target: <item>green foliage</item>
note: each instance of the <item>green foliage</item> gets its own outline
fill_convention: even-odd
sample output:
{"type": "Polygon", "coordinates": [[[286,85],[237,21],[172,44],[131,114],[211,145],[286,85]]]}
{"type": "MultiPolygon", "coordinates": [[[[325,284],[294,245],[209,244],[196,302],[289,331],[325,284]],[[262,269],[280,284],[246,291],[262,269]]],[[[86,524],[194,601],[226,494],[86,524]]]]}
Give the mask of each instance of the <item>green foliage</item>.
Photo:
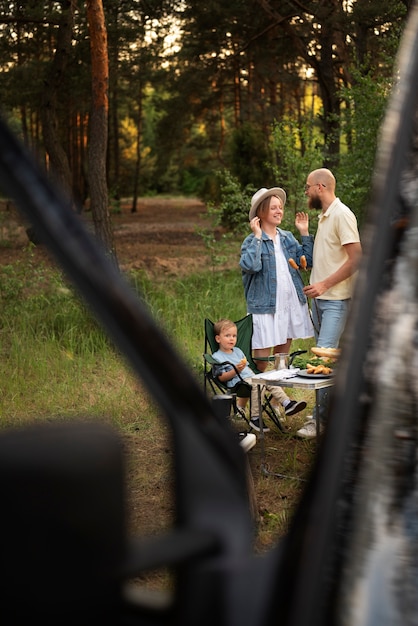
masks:
{"type": "Polygon", "coordinates": [[[356,81],[354,86],[342,90],[341,95],[346,105],[342,114],[342,126],[346,140],[346,146],[341,155],[339,165],[335,173],[338,183],[338,190],[343,200],[357,215],[360,225],[362,224],[369,197],[380,127],[383,119],[391,86],[391,80],[383,77],[379,80],[369,74],[365,75],[355,72],[356,81]]]}
{"type": "Polygon", "coordinates": [[[203,338],[203,321],[207,317],[213,320],[223,317],[229,317],[233,319],[239,319],[246,314],[245,302],[238,261],[236,267],[227,270],[187,276],[183,278],[159,285],[140,272],[133,272],[130,276],[133,285],[140,296],[148,307],[152,315],[156,319],[191,367],[198,372],[202,370],[203,338]]]}
{"type": "Polygon", "coordinates": [[[219,206],[209,202],[208,209],[208,213],[212,218],[214,227],[222,227],[237,234],[243,234],[245,231],[245,226],[248,230],[248,214],[251,203],[251,198],[257,189],[252,185],[247,185],[243,189],[238,179],[232,175],[228,170],[217,171],[217,178],[219,182],[221,201],[219,206]]]}
{"type": "MultiPolygon", "coordinates": [[[[361,228],[369,195],[380,126],[383,118],[391,85],[390,79],[383,77],[379,81],[371,74],[362,75],[359,71],[352,70],[356,85],[341,91],[341,96],[344,101],[340,125],[342,150],[338,166],[333,169],[337,180],[337,193],[341,198],[356,214],[361,228]]],[[[299,122],[289,116],[274,124],[272,130],[272,147],[276,157],[276,162],[270,166],[275,178],[272,185],[282,186],[286,191],[288,196],[284,218],[281,227],[297,234],[294,227],[294,213],[299,210],[306,210],[306,201],[304,189],[306,178],[310,171],[323,166],[324,160],[325,148],[321,141],[321,133],[314,118],[308,117],[299,122]]],[[[220,202],[209,204],[209,213],[213,219],[214,228],[221,227],[235,236],[248,234],[248,212],[251,202],[251,197],[257,188],[252,185],[242,186],[240,180],[227,170],[217,173],[217,178],[220,191],[220,202]]],[[[210,245],[215,246],[216,242],[213,238],[210,245]]],[[[260,186],[270,186],[265,182],[260,186]]]]}
{"type": "Polygon", "coordinates": [[[254,185],[258,188],[265,185],[271,175],[269,168],[266,164],[270,159],[270,157],[263,134],[255,125],[248,122],[233,130],[229,148],[229,154],[230,168],[232,173],[240,182],[243,187],[254,185]]]}
{"type": "Polygon", "coordinates": [[[225,262],[228,251],[229,245],[232,241],[231,233],[224,233],[217,235],[216,231],[211,228],[201,229],[197,228],[196,230],[197,234],[201,237],[207,253],[210,259],[212,272],[218,267],[225,262]]]}
{"type": "MultiPolygon", "coordinates": [[[[357,216],[361,228],[369,196],[380,126],[382,122],[391,86],[390,72],[377,79],[375,73],[362,73],[350,67],[355,82],[351,87],[342,89],[340,94],[344,103],[339,126],[341,149],[338,165],[334,169],[338,184],[337,193],[353,210],[357,216]]],[[[271,175],[265,175],[265,180],[258,186],[280,185],[285,189],[288,195],[287,208],[281,227],[296,233],[293,224],[295,211],[307,209],[304,188],[306,177],[311,170],[324,165],[325,151],[318,119],[311,117],[304,118],[300,122],[289,116],[274,124],[272,130],[272,150],[275,155],[274,162],[263,168],[273,173],[273,180],[270,184],[271,175]]],[[[245,235],[248,231],[248,213],[252,195],[257,188],[253,183],[260,171],[254,164],[254,178],[251,184],[243,186],[242,176],[236,176],[228,170],[216,173],[217,184],[212,186],[219,195],[219,202],[209,204],[209,211],[215,227],[221,227],[234,234],[245,235]]],[[[242,147],[242,155],[247,154],[246,148],[251,144],[253,134],[241,132],[235,135],[237,150],[242,147]]],[[[214,238],[210,243],[219,250],[219,243],[214,238]]]]}
{"type": "MultiPolygon", "coordinates": [[[[225,261],[225,252],[232,246],[237,243],[241,244],[244,237],[250,233],[248,218],[249,211],[251,204],[251,198],[258,189],[248,184],[243,190],[239,181],[228,171],[224,170],[217,173],[217,178],[220,190],[220,202],[207,204],[207,211],[212,220],[211,228],[205,231],[201,230],[199,233],[205,244],[206,249],[210,254],[214,265],[225,261]]],[[[298,232],[294,225],[294,210],[286,210],[281,225],[284,230],[289,230],[298,236],[298,232]]]]}
{"type": "MultiPolygon", "coordinates": [[[[392,81],[383,75],[378,81],[373,73],[364,74],[350,67],[354,80],[354,85],[341,90],[341,97],[344,103],[339,126],[342,147],[338,165],[333,170],[337,180],[337,194],[355,212],[361,228],[369,196],[380,126],[382,122],[392,81]]],[[[288,194],[288,206],[296,210],[306,210],[306,201],[303,190],[307,175],[311,170],[323,166],[325,150],[318,127],[314,119],[305,119],[299,124],[291,117],[275,124],[273,130],[273,143],[277,158],[278,165],[273,168],[278,184],[284,187],[288,194]]]]}
{"type": "Polygon", "coordinates": [[[201,229],[197,231],[201,237],[211,260],[212,270],[224,263],[230,258],[232,250],[236,250],[238,263],[239,248],[244,237],[249,233],[248,220],[248,213],[252,196],[256,190],[248,185],[243,191],[240,184],[228,170],[216,172],[214,178],[215,184],[219,190],[220,201],[207,203],[207,212],[211,220],[211,226],[206,229],[201,229]]]}
{"type": "Polygon", "coordinates": [[[299,122],[289,116],[273,125],[272,141],[274,150],[277,156],[277,165],[273,167],[275,178],[275,185],[283,187],[287,194],[287,209],[292,208],[294,212],[306,209],[306,200],[304,194],[304,188],[307,176],[311,170],[322,166],[323,160],[323,147],[319,130],[313,118],[306,118],[299,122]]]}
{"type": "Polygon", "coordinates": [[[121,214],[121,201],[119,195],[119,191],[116,189],[111,189],[110,188],[108,196],[109,195],[108,199],[109,209],[112,214],[121,214]]]}
{"type": "MultiPolygon", "coordinates": [[[[141,194],[160,192],[206,193],[212,184],[210,173],[221,165],[230,171],[244,189],[248,185],[259,187],[281,183],[289,193],[289,206],[295,209],[304,205],[300,196],[300,171],[292,169],[292,154],[304,173],[309,167],[309,151],[320,150],[332,119],[344,154],[352,148],[344,139],[347,109],[340,114],[338,87],[344,79],[349,90],[357,88],[357,77],[353,77],[349,59],[361,66],[361,72],[373,82],[391,76],[393,61],[411,4],[399,0],[335,3],[333,12],[311,5],[312,20],[293,3],[286,3],[286,20],[278,19],[277,7],[269,9],[261,3],[238,0],[229,3],[163,2],[140,3],[135,0],[113,0],[105,3],[110,71],[109,90],[109,144],[107,170],[109,186],[122,196],[130,196],[135,188],[141,194]],[[316,112],[321,105],[331,114],[303,122],[305,111],[316,112]],[[275,131],[286,136],[271,139],[272,121],[281,120],[275,131]],[[310,51],[323,49],[321,64],[310,51]],[[325,61],[329,43],[330,67],[325,61]],[[305,141],[304,126],[312,135],[305,141]],[[287,153],[285,160],[280,150],[284,147],[287,153]],[[277,167],[272,177],[271,162],[277,167]]],[[[91,93],[91,65],[85,6],[81,4],[49,2],[10,3],[0,0],[0,13],[8,17],[2,27],[0,82],[3,116],[13,121],[13,129],[24,139],[43,164],[46,160],[42,123],[43,97],[47,78],[53,67],[58,26],[72,23],[62,17],[74,9],[74,24],[66,69],[51,100],[56,102],[56,140],[75,168],[72,174],[76,196],[84,199],[88,191],[86,187],[88,127],[91,93]]],[[[364,115],[367,129],[379,116],[373,118],[373,99],[367,99],[364,115]]],[[[363,203],[354,177],[350,183],[355,206],[363,203]]]]}
{"type": "Polygon", "coordinates": [[[184,170],[182,173],[180,184],[180,189],[182,194],[188,196],[196,196],[200,197],[205,184],[206,177],[207,175],[205,171],[196,167],[191,167],[184,170]]]}

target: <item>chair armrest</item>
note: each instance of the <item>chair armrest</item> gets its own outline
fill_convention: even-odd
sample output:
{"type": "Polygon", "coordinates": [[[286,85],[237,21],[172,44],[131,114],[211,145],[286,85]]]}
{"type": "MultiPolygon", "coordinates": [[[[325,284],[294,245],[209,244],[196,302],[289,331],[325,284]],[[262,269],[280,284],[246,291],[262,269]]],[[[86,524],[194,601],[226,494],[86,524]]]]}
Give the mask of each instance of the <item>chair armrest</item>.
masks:
{"type": "Polygon", "coordinates": [[[228,361],[220,362],[214,359],[210,354],[206,353],[203,356],[206,362],[212,366],[215,365],[220,365],[229,364],[234,370],[236,374],[242,382],[245,382],[240,373],[234,364],[228,361]]]}
{"type": "Polygon", "coordinates": [[[218,364],[220,363],[214,359],[213,358],[210,354],[206,353],[203,356],[206,362],[211,365],[218,364]]]}

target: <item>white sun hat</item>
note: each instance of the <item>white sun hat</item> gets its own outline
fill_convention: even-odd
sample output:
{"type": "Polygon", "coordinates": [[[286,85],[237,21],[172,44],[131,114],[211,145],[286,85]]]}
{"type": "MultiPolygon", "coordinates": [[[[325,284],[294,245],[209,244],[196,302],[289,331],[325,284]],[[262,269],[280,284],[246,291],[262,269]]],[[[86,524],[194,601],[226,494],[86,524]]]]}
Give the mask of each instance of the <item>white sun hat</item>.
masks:
{"type": "Polygon", "coordinates": [[[256,212],[260,204],[267,198],[273,196],[278,196],[282,202],[284,208],[286,201],[286,192],[282,188],[274,187],[269,189],[265,188],[259,189],[253,196],[251,202],[251,207],[249,213],[249,222],[256,216],[256,212]]]}

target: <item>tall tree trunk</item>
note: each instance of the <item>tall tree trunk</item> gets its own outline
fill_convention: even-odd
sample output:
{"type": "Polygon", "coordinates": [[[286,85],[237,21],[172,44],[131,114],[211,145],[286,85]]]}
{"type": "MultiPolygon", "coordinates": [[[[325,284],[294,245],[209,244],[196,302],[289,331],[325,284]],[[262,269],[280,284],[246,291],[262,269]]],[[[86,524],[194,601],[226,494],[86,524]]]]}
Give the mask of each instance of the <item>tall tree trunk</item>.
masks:
{"type": "Polygon", "coordinates": [[[85,172],[85,153],[86,121],[83,115],[77,111],[73,111],[70,123],[70,137],[69,141],[73,176],[73,182],[72,187],[77,209],[81,211],[84,205],[88,195],[87,182],[85,172]]]}
{"type": "Polygon", "coordinates": [[[320,88],[323,105],[323,119],[322,119],[326,151],[324,166],[326,167],[335,168],[338,163],[340,148],[340,111],[341,105],[339,91],[342,85],[340,77],[339,66],[335,67],[334,36],[335,23],[333,24],[328,12],[332,12],[332,8],[325,8],[325,15],[322,20],[321,27],[318,37],[321,48],[321,53],[315,60],[315,67],[320,88]]]}
{"type": "Polygon", "coordinates": [[[73,19],[76,2],[71,0],[62,3],[63,10],[58,29],[55,53],[52,64],[43,81],[41,115],[43,137],[45,146],[49,159],[51,177],[65,195],[71,198],[72,194],[71,190],[72,176],[68,156],[62,145],[57,112],[59,91],[63,83],[71,49],[72,41],[73,19]]]}
{"type": "Polygon", "coordinates": [[[345,39],[338,35],[344,15],[341,9],[341,0],[323,0],[312,4],[311,9],[315,23],[320,24],[321,28],[316,30],[315,35],[320,52],[314,55],[306,44],[306,32],[298,33],[292,24],[272,6],[270,0],[257,0],[267,14],[278,23],[283,23],[284,30],[295,49],[305,61],[307,65],[311,66],[315,71],[323,104],[323,114],[321,120],[326,147],[326,160],[324,164],[329,167],[335,167],[338,158],[340,146],[339,132],[340,109],[341,105],[340,98],[338,94],[341,86],[341,79],[344,69],[344,65],[348,65],[347,59],[345,39]],[[336,39],[339,45],[338,56],[341,61],[335,59],[335,45],[336,39]]]}
{"type": "Polygon", "coordinates": [[[106,163],[108,128],[108,83],[109,82],[107,36],[102,0],[86,0],[88,26],[90,38],[92,74],[92,108],[90,120],[90,132],[88,153],[89,169],[89,182],[91,209],[96,235],[107,253],[116,261],[113,233],[110,217],[106,176],[106,163]]]}
{"type": "Polygon", "coordinates": [[[242,122],[241,115],[241,95],[240,72],[240,67],[239,60],[235,55],[234,60],[234,78],[233,76],[234,84],[234,116],[235,128],[237,129],[241,126],[242,122]]]}
{"type": "Polygon", "coordinates": [[[139,84],[138,107],[137,129],[136,152],[136,157],[134,177],[134,185],[133,198],[131,210],[132,214],[137,212],[138,189],[139,187],[139,180],[141,169],[141,149],[143,126],[143,89],[142,82],[140,79],[139,84]]]}
{"type": "Polygon", "coordinates": [[[225,110],[224,101],[223,85],[222,84],[219,94],[218,106],[219,106],[220,131],[219,142],[217,152],[217,156],[220,163],[223,163],[223,152],[225,144],[226,130],[225,110]]]}

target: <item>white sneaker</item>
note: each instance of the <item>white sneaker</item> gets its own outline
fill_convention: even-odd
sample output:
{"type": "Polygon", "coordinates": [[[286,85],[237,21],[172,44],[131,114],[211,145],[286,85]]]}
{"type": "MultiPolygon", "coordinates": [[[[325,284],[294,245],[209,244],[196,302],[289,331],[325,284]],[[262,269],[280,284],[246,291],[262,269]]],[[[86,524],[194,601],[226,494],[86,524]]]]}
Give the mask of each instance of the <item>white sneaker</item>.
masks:
{"type": "Polygon", "coordinates": [[[256,443],[256,435],[252,433],[241,432],[243,433],[238,433],[239,443],[244,452],[245,453],[246,453],[254,447],[256,443]]]}
{"type": "MultiPolygon", "coordinates": [[[[304,426],[297,431],[296,434],[299,438],[312,439],[317,436],[317,425],[315,419],[311,419],[306,422],[304,426]]],[[[324,429],[322,424],[320,424],[320,433],[321,435],[324,429]]]]}

